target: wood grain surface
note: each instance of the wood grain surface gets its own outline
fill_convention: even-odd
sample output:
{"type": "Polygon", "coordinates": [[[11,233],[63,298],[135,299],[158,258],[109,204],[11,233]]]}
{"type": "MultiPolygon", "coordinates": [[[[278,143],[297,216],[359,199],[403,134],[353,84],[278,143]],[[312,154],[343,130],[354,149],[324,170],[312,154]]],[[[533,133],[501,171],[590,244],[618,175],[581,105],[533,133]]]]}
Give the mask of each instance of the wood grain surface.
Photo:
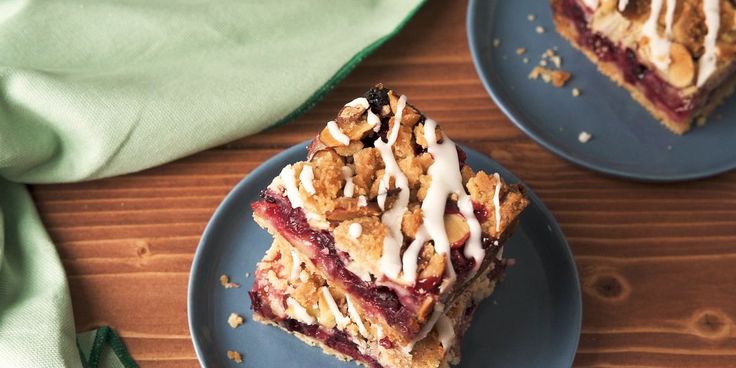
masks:
{"type": "Polygon", "coordinates": [[[105,323],[114,326],[121,334],[135,359],[144,367],[198,367],[187,326],[186,293],[190,265],[202,231],[217,205],[241,178],[265,160],[285,148],[313,136],[339,107],[378,81],[409,96],[414,104],[441,123],[451,137],[491,156],[524,180],[554,213],[573,248],[583,284],[584,314],[582,334],[575,367],[643,366],[680,367],[736,367],[736,172],[690,183],[663,185],[633,183],[605,177],[572,165],[544,150],[512,125],[488,97],[473,68],[465,33],[466,1],[431,1],[401,33],[365,61],[317,105],[292,123],[163,166],[132,175],[79,184],[34,186],[31,190],[68,273],[78,331],[84,331],[105,323]]]}

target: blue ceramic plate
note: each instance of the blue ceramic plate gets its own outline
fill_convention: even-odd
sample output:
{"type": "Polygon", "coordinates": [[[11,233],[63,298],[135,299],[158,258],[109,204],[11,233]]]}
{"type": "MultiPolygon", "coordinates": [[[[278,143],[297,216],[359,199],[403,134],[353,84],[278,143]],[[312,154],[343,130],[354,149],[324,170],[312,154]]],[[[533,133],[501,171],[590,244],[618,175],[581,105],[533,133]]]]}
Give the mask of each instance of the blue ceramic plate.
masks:
{"type": "MultiPolygon", "coordinates": [[[[189,325],[197,355],[202,365],[208,367],[354,367],[354,363],[344,363],[321,353],[319,349],[310,347],[277,328],[260,324],[251,320],[250,301],[246,292],[251,288],[253,277],[245,278],[245,272],[253,273],[256,264],[270,245],[272,238],[251,219],[250,203],[258,199],[258,194],[280,171],[284,165],[305,159],[305,143],[291,148],[264,163],[236,186],[218,208],[204,232],[193,262],[189,286],[188,305],[189,325]],[[226,319],[232,311],[246,316],[246,324],[236,329],[230,328],[226,319]],[[243,286],[236,289],[226,289],[220,286],[218,279],[224,273],[243,286]],[[227,360],[226,350],[235,350],[244,353],[246,364],[240,365],[227,360]]],[[[508,270],[507,277],[491,298],[481,305],[463,343],[463,367],[563,367],[571,365],[578,342],[581,319],[581,301],[578,276],[569,248],[555,220],[536,196],[529,191],[530,206],[524,211],[514,236],[507,242],[506,255],[517,259],[517,264],[508,270]]],[[[469,163],[475,168],[499,173],[509,182],[519,182],[518,178],[487,157],[466,148],[469,163]]]]}
{"type": "Polygon", "coordinates": [[[733,96],[717,110],[706,126],[695,129],[683,136],[674,135],[656,121],[624,90],[599,73],[591,62],[557,34],[552,21],[550,6],[548,0],[513,1],[470,0],[467,17],[467,29],[470,48],[477,71],[487,90],[497,104],[519,128],[543,146],[560,156],[576,164],[611,175],[645,181],[680,181],[710,176],[736,168],[736,101],[733,96]],[[527,76],[540,59],[541,53],[554,46],[558,47],[564,69],[573,73],[574,77],[565,88],[558,89],[539,81],[528,80],[527,76]],[[581,130],[593,134],[593,139],[584,145],[577,140],[581,130]],[[572,86],[582,90],[581,97],[571,97],[572,86]],[[525,55],[518,56],[514,50],[522,47],[528,49],[525,55]],[[497,38],[502,41],[500,47],[494,47],[492,41],[497,38]],[[545,33],[536,33],[535,26],[543,26],[545,33]],[[537,19],[531,23],[526,17],[533,13],[537,19]],[[529,59],[529,64],[522,63],[525,57],[529,59]]]}

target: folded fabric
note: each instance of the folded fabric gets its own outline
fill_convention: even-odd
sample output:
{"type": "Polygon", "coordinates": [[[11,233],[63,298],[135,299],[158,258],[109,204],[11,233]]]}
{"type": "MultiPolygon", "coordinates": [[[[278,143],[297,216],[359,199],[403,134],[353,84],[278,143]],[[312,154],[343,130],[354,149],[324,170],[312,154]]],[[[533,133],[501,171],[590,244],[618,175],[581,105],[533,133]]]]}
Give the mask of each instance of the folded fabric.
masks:
{"type": "Polygon", "coordinates": [[[62,265],[24,187],[18,183],[45,183],[87,180],[143,170],[247,135],[288,120],[309,108],[369,53],[397,32],[421,5],[423,0],[394,1],[386,0],[362,1],[326,0],[303,1],[187,0],[8,0],[0,3],[0,178],[0,232],[0,367],[82,367],[79,351],[89,353],[90,336],[80,338],[79,350],[75,344],[70,299],[62,265]]]}

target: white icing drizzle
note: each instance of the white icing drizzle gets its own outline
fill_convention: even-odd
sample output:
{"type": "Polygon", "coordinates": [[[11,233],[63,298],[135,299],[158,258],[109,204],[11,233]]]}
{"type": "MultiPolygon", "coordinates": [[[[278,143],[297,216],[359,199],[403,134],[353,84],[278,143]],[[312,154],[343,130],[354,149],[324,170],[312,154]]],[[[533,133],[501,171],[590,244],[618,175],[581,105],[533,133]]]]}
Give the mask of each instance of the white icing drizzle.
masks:
{"type": "Polygon", "coordinates": [[[353,223],[349,225],[348,231],[351,238],[355,239],[359,238],[362,233],[362,227],[360,223],[353,223]]]}
{"type": "Polygon", "coordinates": [[[359,314],[355,308],[352,302],[350,297],[346,293],[346,299],[348,312],[352,321],[358,326],[359,331],[362,336],[368,338],[369,334],[359,314]]]}
{"type": "Polygon", "coordinates": [[[309,280],[309,276],[306,271],[301,271],[299,274],[299,280],[305,283],[309,280]]]}
{"type": "Polygon", "coordinates": [[[329,121],[327,124],[328,131],[332,137],[340,143],[346,146],[350,144],[350,138],[342,132],[338,126],[337,125],[335,121],[329,121]]]}
{"type": "Polygon", "coordinates": [[[364,195],[360,195],[358,198],[358,206],[361,207],[366,207],[367,205],[367,200],[365,196],[364,195]]]}
{"type": "Polygon", "coordinates": [[[343,166],[342,171],[343,177],[345,181],[345,185],[343,191],[343,195],[346,197],[353,197],[354,193],[353,173],[352,169],[348,166],[343,166]]]}
{"type": "Polygon", "coordinates": [[[299,208],[303,207],[303,202],[298,189],[296,185],[295,173],[292,165],[286,165],[282,170],[279,176],[283,182],[286,190],[287,197],[291,203],[293,208],[299,208]]]}
{"type": "Polygon", "coordinates": [[[377,133],[380,129],[380,119],[377,115],[373,113],[370,107],[367,111],[367,122],[373,127],[373,131],[377,133]]]}
{"type": "Polygon", "coordinates": [[[308,193],[313,195],[317,193],[313,185],[314,174],[311,165],[304,165],[300,174],[299,178],[301,183],[303,187],[308,193]]]}
{"type": "Polygon", "coordinates": [[[443,314],[438,320],[436,326],[439,339],[445,351],[450,348],[455,337],[455,333],[454,328],[451,321],[447,316],[443,314]]]}
{"type": "Polygon", "coordinates": [[[473,275],[479,268],[485,257],[485,251],[482,246],[481,235],[482,231],[481,226],[475,215],[472,202],[469,196],[463,191],[457,202],[458,207],[462,215],[464,216],[470,231],[470,236],[467,241],[464,250],[464,256],[467,258],[473,258],[475,262],[474,268],[469,277],[473,275]]]}
{"type": "Polygon", "coordinates": [[[661,37],[658,32],[658,22],[661,12],[663,4],[663,0],[651,0],[651,5],[650,14],[642,29],[643,34],[649,39],[649,46],[652,58],[652,62],[661,70],[667,70],[670,63],[670,58],[669,53],[671,42],[665,37],[661,37]]]}
{"type": "Polygon", "coordinates": [[[402,258],[403,272],[403,279],[412,284],[416,282],[417,274],[416,274],[419,252],[421,251],[422,247],[426,241],[430,240],[430,237],[425,227],[423,225],[419,227],[414,239],[404,253],[402,258]]]}
{"type": "Polygon", "coordinates": [[[335,319],[337,325],[341,330],[350,323],[350,319],[342,314],[337,305],[327,286],[323,286],[321,289],[322,294],[326,300],[329,308],[335,319]]]}
{"type": "Polygon", "coordinates": [[[705,51],[699,62],[699,69],[697,82],[697,86],[701,88],[716,69],[717,61],[717,41],[720,25],[720,0],[703,0],[703,8],[705,15],[705,20],[707,28],[707,33],[705,37],[704,44],[705,51]]]}
{"type": "Polygon", "coordinates": [[[287,297],[287,306],[291,308],[294,313],[294,317],[301,322],[311,325],[316,322],[315,318],[311,316],[303,306],[297,301],[291,297],[287,297]]]}
{"type": "Polygon", "coordinates": [[[497,182],[494,193],[493,201],[495,212],[495,228],[496,232],[499,232],[500,228],[501,215],[500,208],[500,196],[501,182],[500,177],[498,173],[494,173],[494,177],[497,182]]]}
{"type": "Polygon", "coordinates": [[[594,10],[598,8],[600,1],[601,0],[583,0],[583,1],[587,7],[594,10]]]}
{"type": "Polygon", "coordinates": [[[676,7],[676,0],[667,0],[666,18],[665,16],[666,23],[665,34],[668,39],[672,38],[672,33],[674,18],[676,7]]]}
{"type": "Polygon", "coordinates": [[[345,105],[345,106],[350,107],[362,107],[368,110],[370,106],[368,100],[364,97],[359,97],[346,104],[345,105]]]}
{"type": "MultiPolygon", "coordinates": [[[[435,130],[436,124],[432,119],[426,119],[424,126],[424,135],[428,145],[427,151],[432,155],[434,161],[428,170],[431,180],[429,188],[422,204],[423,224],[434,243],[435,251],[439,254],[450,254],[450,245],[444,225],[444,219],[445,205],[449,195],[454,193],[458,198],[458,207],[469,226],[470,234],[465,246],[464,254],[475,259],[475,270],[479,267],[485,255],[481,242],[481,229],[473,211],[472,203],[463,186],[456,146],[450,138],[444,137],[442,143],[437,143],[435,130]]],[[[451,284],[455,277],[451,262],[447,262],[447,268],[446,272],[451,284]]]]}
{"type": "Polygon", "coordinates": [[[406,104],[406,97],[402,95],[398,101],[393,127],[386,143],[380,137],[375,141],[374,146],[380,152],[385,168],[384,176],[381,180],[378,199],[379,205],[384,210],[385,198],[391,176],[395,181],[395,186],[399,189],[398,198],[391,209],[382,214],[381,220],[388,230],[383,242],[383,250],[379,265],[380,271],[389,278],[396,279],[401,271],[402,263],[400,254],[403,243],[403,235],[401,231],[401,221],[407,208],[409,197],[408,180],[399,167],[393,154],[392,147],[397,138],[404,108],[406,104]]]}
{"type": "Polygon", "coordinates": [[[625,11],[626,8],[629,2],[629,0],[619,0],[618,3],[618,10],[622,12],[625,11]]]}
{"type": "Polygon", "coordinates": [[[386,336],[385,335],[382,326],[378,324],[373,324],[375,325],[371,325],[376,327],[376,334],[379,339],[380,339],[386,336]]]}
{"type": "Polygon", "coordinates": [[[293,249],[291,250],[292,262],[292,266],[290,274],[290,280],[295,280],[298,278],[301,271],[301,262],[298,253],[293,249]]]}

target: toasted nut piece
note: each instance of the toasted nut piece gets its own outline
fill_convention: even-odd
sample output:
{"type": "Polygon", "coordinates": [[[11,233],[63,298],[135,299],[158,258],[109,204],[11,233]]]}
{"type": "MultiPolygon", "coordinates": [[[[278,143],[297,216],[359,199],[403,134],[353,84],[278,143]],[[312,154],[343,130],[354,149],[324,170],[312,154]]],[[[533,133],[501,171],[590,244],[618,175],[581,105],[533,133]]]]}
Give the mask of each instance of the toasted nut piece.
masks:
{"type": "MultiPolygon", "coordinates": [[[[401,124],[404,125],[412,126],[418,122],[421,116],[417,110],[407,103],[404,108],[402,113],[402,117],[401,124]]],[[[390,107],[393,114],[396,114],[397,110],[398,102],[400,96],[390,90],[388,94],[390,107]]]]}
{"type": "Polygon", "coordinates": [[[414,237],[418,231],[423,222],[422,211],[420,207],[417,205],[407,209],[403,216],[402,221],[402,226],[401,226],[403,234],[408,237],[414,237]]]}
{"type": "Polygon", "coordinates": [[[418,309],[417,314],[417,319],[422,322],[426,321],[427,319],[431,314],[434,308],[434,302],[431,297],[426,297],[422,302],[422,303],[418,309]]]}
{"type": "Polygon", "coordinates": [[[671,84],[680,88],[688,86],[692,84],[695,76],[695,65],[692,56],[686,47],[681,44],[672,42],[670,52],[671,63],[668,70],[668,78],[671,84]]]}
{"type": "Polygon", "coordinates": [[[444,214],[444,222],[445,228],[449,242],[453,248],[460,247],[466,242],[469,237],[469,227],[464,217],[457,213],[444,214]]]}
{"type": "Polygon", "coordinates": [[[366,111],[367,109],[361,106],[344,106],[337,115],[336,123],[343,133],[349,137],[353,141],[362,139],[367,132],[371,131],[375,127],[368,123],[366,111]]]}
{"type": "Polygon", "coordinates": [[[329,148],[320,140],[320,137],[321,133],[320,133],[313,139],[307,148],[307,161],[311,161],[311,160],[314,155],[322,150],[329,148]]]}
{"type": "Polygon", "coordinates": [[[340,146],[334,147],[335,152],[341,156],[347,157],[353,155],[362,149],[363,149],[364,145],[361,140],[352,140],[349,145],[345,146],[340,146]]]}
{"type": "MultiPolygon", "coordinates": [[[[425,280],[436,279],[438,285],[442,280],[442,276],[445,272],[445,260],[448,255],[431,252],[433,253],[429,256],[427,258],[421,266],[421,270],[419,274],[419,280],[425,280]]],[[[425,286],[431,287],[435,285],[429,285],[425,282],[425,286]]],[[[422,258],[425,258],[425,254],[422,258]]],[[[431,248],[434,250],[434,247],[431,248]]]]}
{"type": "Polygon", "coordinates": [[[344,146],[343,142],[341,142],[333,136],[327,127],[326,127],[320,132],[319,136],[319,140],[325,145],[329,147],[337,147],[344,146]]]}
{"type": "Polygon", "coordinates": [[[358,203],[358,198],[341,197],[337,199],[335,209],[326,213],[327,220],[334,221],[344,221],[354,219],[359,217],[378,216],[381,214],[380,209],[376,203],[370,203],[366,206],[360,207],[358,203]]]}

